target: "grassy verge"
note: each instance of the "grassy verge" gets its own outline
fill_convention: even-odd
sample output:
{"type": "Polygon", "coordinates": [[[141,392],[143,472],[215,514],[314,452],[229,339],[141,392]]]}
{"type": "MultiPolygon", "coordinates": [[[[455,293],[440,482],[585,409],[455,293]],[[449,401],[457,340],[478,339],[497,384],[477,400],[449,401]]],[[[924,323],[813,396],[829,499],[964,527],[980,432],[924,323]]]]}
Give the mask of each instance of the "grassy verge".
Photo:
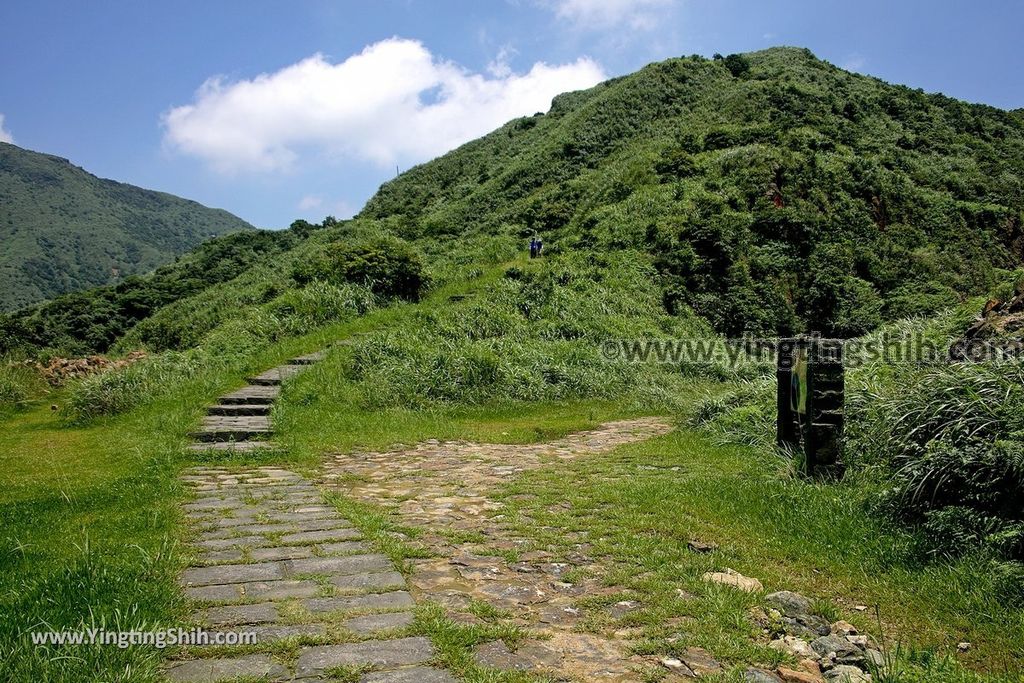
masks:
{"type": "Polygon", "coordinates": [[[644,606],[618,624],[590,623],[591,628],[636,626],[642,629],[640,652],[663,655],[693,645],[704,647],[727,662],[777,663],[779,654],[754,643],[757,630],[748,618],[748,612],[760,599],[700,582],[702,573],[729,567],[763,581],[766,591],[794,590],[822,600],[818,607],[829,617],[848,619],[866,632],[877,633],[873,605],[879,607],[886,635],[902,641],[904,659],[919,661],[894,681],[914,681],[931,671],[958,671],[956,677],[919,680],[1017,680],[1024,666],[1024,612],[999,604],[986,563],[967,560],[945,565],[916,566],[908,561],[909,537],[864,514],[864,489],[856,480],[836,486],[811,484],[785,477],[774,458],[753,448],[717,445],[700,433],[684,430],[607,454],[528,472],[501,492],[507,516],[521,521],[514,531],[554,550],[570,550],[566,536],[591,544],[591,553],[607,562],[606,584],[620,587],[644,606]],[[943,660],[963,640],[973,644],[963,663],[993,676],[976,678],[943,660]],[[693,538],[720,543],[720,550],[707,556],[688,551],[687,542],[693,538]],[[865,613],[850,609],[857,604],[873,607],[865,613]],[[541,534],[536,529],[550,527],[560,532],[541,534]]]}

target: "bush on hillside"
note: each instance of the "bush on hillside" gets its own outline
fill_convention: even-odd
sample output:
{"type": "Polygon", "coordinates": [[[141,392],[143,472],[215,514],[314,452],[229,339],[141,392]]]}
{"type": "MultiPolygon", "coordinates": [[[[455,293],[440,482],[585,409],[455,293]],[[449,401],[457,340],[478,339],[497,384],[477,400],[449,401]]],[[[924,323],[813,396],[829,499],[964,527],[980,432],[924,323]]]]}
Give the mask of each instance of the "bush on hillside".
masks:
{"type": "Polygon", "coordinates": [[[397,238],[379,237],[352,243],[338,242],[328,245],[307,261],[297,263],[292,270],[292,277],[301,284],[319,281],[337,284],[353,284],[366,286],[376,294],[386,297],[396,297],[412,301],[418,300],[427,284],[421,257],[408,243],[397,238]]]}

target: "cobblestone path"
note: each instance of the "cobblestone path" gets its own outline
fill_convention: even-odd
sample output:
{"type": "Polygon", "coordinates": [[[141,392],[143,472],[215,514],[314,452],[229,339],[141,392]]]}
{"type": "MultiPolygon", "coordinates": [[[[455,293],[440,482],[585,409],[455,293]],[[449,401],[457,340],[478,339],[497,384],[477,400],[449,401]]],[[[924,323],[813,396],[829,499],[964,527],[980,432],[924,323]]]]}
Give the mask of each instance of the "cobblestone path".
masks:
{"type": "MultiPolygon", "coordinates": [[[[428,442],[406,450],[338,455],[325,464],[324,484],[350,497],[390,508],[404,525],[419,527],[425,532],[420,539],[437,557],[415,561],[410,590],[415,597],[437,601],[446,606],[452,619],[472,623],[474,618],[467,609],[472,599],[485,601],[509,613],[534,636],[512,652],[499,641],[477,647],[476,657],[478,664],[501,669],[548,671],[558,680],[626,682],[643,680],[638,671],[646,662],[627,654],[628,635],[596,635],[573,630],[585,615],[576,600],[587,596],[615,594],[617,589],[603,586],[597,577],[571,582],[565,580],[566,573],[579,567],[600,578],[602,567],[588,555],[589,546],[577,542],[571,555],[557,557],[543,550],[528,549],[532,543],[503,526],[499,503],[488,497],[489,491],[525,470],[612,450],[618,446],[667,433],[672,427],[664,420],[647,418],[608,423],[598,428],[544,444],[516,445],[428,442]],[[510,563],[493,553],[518,550],[518,562],[510,563]],[[485,537],[485,542],[457,542],[455,531],[467,537],[485,537]]],[[[617,617],[637,606],[626,601],[610,608],[617,617]]]]}
{"type": "Polygon", "coordinates": [[[447,673],[429,666],[435,651],[427,638],[412,635],[414,597],[388,557],[373,552],[353,526],[324,502],[314,485],[294,472],[272,467],[253,468],[243,472],[209,467],[188,469],[182,478],[198,497],[184,507],[193,529],[194,560],[179,581],[194,607],[193,622],[212,632],[255,633],[257,644],[243,650],[188,648],[164,666],[169,681],[208,683],[233,680],[298,681],[329,680],[340,672],[362,671],[361,683],[448,683],[455,680],[447,673]],[[281,648],[281,640],[296,647],[281,648]]]}

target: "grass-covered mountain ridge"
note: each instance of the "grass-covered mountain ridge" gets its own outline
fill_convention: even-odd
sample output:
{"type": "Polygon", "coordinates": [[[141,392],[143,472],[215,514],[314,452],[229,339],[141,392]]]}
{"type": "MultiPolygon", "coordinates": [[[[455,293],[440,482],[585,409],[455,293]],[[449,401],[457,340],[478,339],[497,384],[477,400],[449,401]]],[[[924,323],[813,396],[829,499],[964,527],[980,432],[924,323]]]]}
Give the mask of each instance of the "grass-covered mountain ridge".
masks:
{"type": "Polygon", "coordinates": [[[5,247],[0,255],[0,311],[13,310],[65,293],[118,282],[128,275],[147,273],[211,237],[241,230],[252,230],[252,226],[224,210],[212,209],[179,197],[96,177],[62,158],[26,150],[11,144],[0,143],[0,239],[5,247]]]}
{"type": "Polygon", "coordinates": [[[558,96],[548,114],[515,120],[491,134],[387,182],[359,215],[384,220],[408,238],[486,233],[539,234],[558,249],[643,250],[653,257],[669,310],[688,304],[724,332],[757,331],[786,332],[810,328],[838,335],[861,334],[886,319],[931,311],[991,285],[998,269],[1018,266],[1024,253],[1024,122],[1019,115],[842,71],[801,49],[778,48],[720,59],[687,58],[667,60],[584,91],[558,96]]]}

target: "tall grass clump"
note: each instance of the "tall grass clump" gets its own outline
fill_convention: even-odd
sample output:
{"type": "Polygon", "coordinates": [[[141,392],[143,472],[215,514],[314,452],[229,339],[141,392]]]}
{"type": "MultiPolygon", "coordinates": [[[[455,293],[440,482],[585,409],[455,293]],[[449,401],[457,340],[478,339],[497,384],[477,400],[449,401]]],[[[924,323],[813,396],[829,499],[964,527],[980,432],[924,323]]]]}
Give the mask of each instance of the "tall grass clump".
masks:
{"type": "Polygon", "coordinates": [[[1024,417],[1024,360],[988,363],[958,363],[926,368],[899,367],[888,380],[865,383],[851,392],[849,406],[848,449],[852,462],[884,468],[892,479],[884,494],[885,505],[894,515],[920,525],[928,552],[956,554],[981,546],[1003,557],[1024,561],[1024,417]]]}
{"type": "Polygon", "coordinates": [[[66,401],[61,409],[62,418],[70,424],[83,424],[100,417],[123,413],[147,402],[156,396],[171,390],[182,380],[203,371],[206,359],[197,352],[166,352],[147,357],[129,365],[86,377],[70,386],[66,401]]]}
{"type": "Polygon", "coordinates": [[[45,384],[37,372],[31,368],[0,358],[0,413],[16,409],[24,405],[44,390],[45,384]]]}

